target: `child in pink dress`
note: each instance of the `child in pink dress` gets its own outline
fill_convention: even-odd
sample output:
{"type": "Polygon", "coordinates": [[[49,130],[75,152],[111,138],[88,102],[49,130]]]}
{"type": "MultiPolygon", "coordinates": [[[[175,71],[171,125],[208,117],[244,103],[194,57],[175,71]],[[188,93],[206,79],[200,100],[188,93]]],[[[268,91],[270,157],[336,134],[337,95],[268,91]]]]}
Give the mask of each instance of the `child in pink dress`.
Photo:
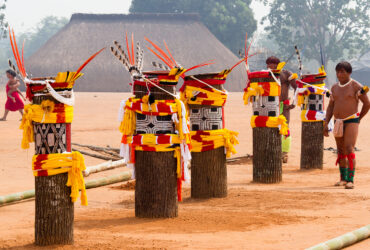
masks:
{"type": "Polygon", "coordinates": [[[16,73],[12,70],[8,70],[7,69],[6,74],[9,80],[6,86],[7,98],[7,100],[5,104],[5,111],[3,116],[0,120],[1,121],[5,121],[10,110],[11,111],[19,111],[23,117],[23,115],[24,104],[21,98],[22,96],[23,100],[25,100],[24,96],[22,94],[19,90],[18,88],[20,84],[18,79],[16,77],[16,73]]]}

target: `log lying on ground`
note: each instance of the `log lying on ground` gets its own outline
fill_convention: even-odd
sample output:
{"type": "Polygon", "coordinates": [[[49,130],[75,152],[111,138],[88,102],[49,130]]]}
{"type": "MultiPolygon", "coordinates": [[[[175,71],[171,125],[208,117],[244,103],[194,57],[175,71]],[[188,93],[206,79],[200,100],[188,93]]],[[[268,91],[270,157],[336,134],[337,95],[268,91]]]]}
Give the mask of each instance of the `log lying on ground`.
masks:
{"type": "Polygon", "coordinates": [[[352,245],[366,239],[370,237],[370,224],[368,225],[360,228],[351,232],[345,234],[338,237],[319,244],[315,246],[305,249],[308,250],[331,250],[342,249],[344,248],[352,245]]]}
{"type": "Polygon", "coordinates": [[[116,161],[121,159],[121,157],[117,157],[113,156],[110,157],[102,155],[95,154],[91,153],[81,150],[74,148],[72,148],[73,151],[77,151],[81,153],[82,154],[96,158],[106,160],[112,160],[116,161]]]}
{"type": "Polygon", "coordinates": [[[112,148],[108,146],[106,147],[102,147],[91,145],[83,144],[73,143],[71,144],[77,146],[81,147],[85,147],[95,151],[104,151],[104,152],[108,151],[112,151],[118,154],[120,153],[120,149],[118,148],[112,148]]]}
{"type": "Polygon", "coordinates": [[[86,170],[83,171],[83,176],[86,177],[90,175],[91,174],[100,172],[116,168],[125,166],[124,159],[116,161],[111,161],[105,162],[95,166],[87,167],[86,170]]]}
{"type": "MultiPolygon", "coordinates": [[[[85,182],[86,189],[89,189],[108,185],[130,180],[132,175],[131,171],[126,171],[119,174],[92,180],[89,180],[85,182]]],[[[33,198],[35,195],[35,190],[30,190],[26,191],[3,196],[0,196],[0,206],[7,205],[11,204],[11,203],[27,199],[33,198]]]]}

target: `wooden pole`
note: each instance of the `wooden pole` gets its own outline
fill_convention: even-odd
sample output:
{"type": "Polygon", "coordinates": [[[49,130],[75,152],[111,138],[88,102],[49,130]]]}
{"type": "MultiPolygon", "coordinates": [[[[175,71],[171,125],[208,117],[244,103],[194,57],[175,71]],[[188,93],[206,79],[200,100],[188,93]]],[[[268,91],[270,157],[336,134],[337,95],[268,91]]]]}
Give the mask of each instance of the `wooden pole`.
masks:
{"type": "MultiPolygon", "coordinates": [[[[70,198],[71,188],[66,186],[68,178],[68,173],[51,176],[43,176],[35,177],[35,241],[36,245],[43,246],[58,244],[73,244],[74,240],[73,232],[74,212],[74,205],[70,198]]],[[[70,124],[61,123],[59,124],[50,124],[34,123],[35,149],[35,154],[42,154],[61,153],[65,151],[71,151],[71,141],[67,139],[70,138],[71,130],[70,124]]],[[[33,104],[41,104],[42,101],[48,99],[58,103],[54,98],[45,96],[38,96],[33,98],[33,104]]]]}
{"type": "Polygon", "coordinates": [[[323,169],[323,152],[324,148],[323,125],[323,121],[317,122],[302,122],[301,142],[301,148],[300,169],[323,169]]]}
{"type": "Polygon", "coordinates": [[[281,136],[279,133],[279,128],[257,127],[253,129],[253,181],[261,183],[277,183],[282,181],[282,168],[281,153],[282,155],[281,146],[281,136]]]}
{"type": "MultiPolygon", "coordinates": [[[[177,161],[174,156],[174,152],[157,152],[135,151],[135,174],[136,178],[135,197],[135,217],[152,218],[170,218],[178,216],[177,185],[177,178],[176,173],[177,165],[177,161]]],[[[170,100],[175,98],[172,96],[153,86],[151,93],[156,100],[170,100]]],[[[134,93],[137,98],[142,98],[147,92],[146,86],[134,85],[134,93]]],[[[175,94],[175,87],[161,85],[162,88],[170,92],[175,94]]],[[[148,120],[154,119],[156,117],[151,116],[147,116],[148,120]]],[[[168,122],[172,124],[172,120],[170,118],[168,122]]]]}
{"type": "Polygon", "coordinates": [[[279,124],[280,109],[279,108],[280,105],[279,98],[281,92],[281,88],[278,82],[277,78],[280,74],[280,70],[275,70],[275,72],[269,71],[249,72],[248,74],[249,82],[247,88],[245,103],[252,102],[254,125],[252,123],[253,131],[253,181],[260,183],[277,183],[282,181],[282,154],[281,135],[278,129],[283,129],[283,124],[279,124]],[[269,120],[275,120],[278,122],[273,125],[269,125],[269,120]],[[278,124],[281,128],[277,127],[278,124]]]}
{"type": "MultiPolygon", "coordinates": [[[[224,147],[219,148],[203,152],[192,152],[191,169],[191,198],[221,198],[227,196],[227,177],[226,156],[224,147]]],[[[224,120],[222,109],[223,107],[203,105],[189,105],[190,127],[192,131],[207,130],[213,130],[222,129],[224,120]]],[[[215,74],[204,74],[200,75],[194,75],[195,78],[205,82],[209,79],[213,80],[212,76],[215,74]]],[[[223,85],[220,84],[212,86],[215,88],[221,90],[223,89],[223,85]]],[[[186,76],[184,85],[188,79],[193,80],[195,79],[190,76],[186,76]]],[[[205,84],[203,87],[207,87],[205,84]]]]}
{"type": "Polygon", "coordinates": [[[191,169],[191,198],[221,198],[227,196],[227,174],[226,161],[225,148],[221,147],[216,149],[208,151],[202,152],[192,152],[191,169]]]}
{"type": "MultiPolygon", "coordinates": [[[[310,121],[302,120],[301,147],[300,169],[323,169],[323,157],[324,141],[323,130],[324,128],[322,120],[311,120],[313,116],[305,116],[310,121]]],[[[304,93],[304,100],[302,106],[301,105],[302,112],[312,112],[310,113],[319,112],[323,112],[324,108],[324,99],[325,95],[321,95],[314,92],[314,88],[310,87],[310,92],[304,93]]],[[[325,82],[324,84],[325,77],[322,73],[316,74],[304,75],[301,77],[301,81],[297,81],[302,85],[306,82],[313,86],[317,86],[321,88],[325,88],[325,82]]]]}

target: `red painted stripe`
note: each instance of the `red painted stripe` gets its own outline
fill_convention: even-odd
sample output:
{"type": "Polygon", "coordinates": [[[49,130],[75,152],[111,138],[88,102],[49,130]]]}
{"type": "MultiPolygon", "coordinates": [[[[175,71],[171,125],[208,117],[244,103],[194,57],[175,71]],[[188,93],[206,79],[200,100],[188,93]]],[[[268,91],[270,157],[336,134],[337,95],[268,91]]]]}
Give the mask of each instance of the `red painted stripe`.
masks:
{"type": "Polygon", "coordinates": [[[141,145],[142,144],[141,139],[142,141],[142,136],[140,135],[135,135],[134,137],[133,135],[133,140],[132,144],[135,145],[141,145]]]}
{"type": "Polygon", "coordinates": [[[48,176],[48,172],[45,170],[41,170],[37,172],[37,176],[48,176]]]}
{"type": "Polygon", "coordinates": [[[316,111],[310,110],[308,110],[308,112],[306,114],[307,119],[310,120],[316,120],[316,111]]]}
{"type": "Polygon", "coordinates": [[[171,136],[165,135],[158,135],[157,138],[157,143],[160,144],[170,144],[171,142],[171,136]]]}
{"type": "Polygon", "coordinates": [[[71,146],[71,123],[67,123],[66,126],[66,148],[68,152],[72,152],[71,149],[72,151],[71,146]]]}
{"type": "Polygon", "coordinates": [[[201,105],[210,105],[214,104],[214,101],[212,100],[203,100],[201,105]]]}
{"type": "Polygon", "coordinates": [[[269,117],[267,116],[257,116],[255,120],[256,127],[266,127],[266,123],[269,117]]]}

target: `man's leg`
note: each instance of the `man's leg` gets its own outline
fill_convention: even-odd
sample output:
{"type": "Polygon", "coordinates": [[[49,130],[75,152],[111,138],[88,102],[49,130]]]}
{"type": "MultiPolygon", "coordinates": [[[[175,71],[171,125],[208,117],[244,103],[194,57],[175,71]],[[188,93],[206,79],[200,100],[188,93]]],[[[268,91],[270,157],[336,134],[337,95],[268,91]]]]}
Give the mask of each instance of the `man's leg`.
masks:
{"type": "Polygon", "coordinates": [[[340,181],[336,183],[335,182],[335,186],[341,186],[346,185],[348,177],[348,167],[345,153],[344,144],[344,137],[335,137],[337,148],[337,155],[338,153],[336,164],[337,165],[339,164],[340,177],[340,181]]]}
{"type": "MultiPolygon", "coordinates": [[[[290,129],[287,136],[282,135],[282,151],[283,163],[287,163],[288,161],[288,154],[290,151],[291,146],[291,142],[290,129]]],[[[290,117],[290,111],[289,106],[285,105],[283,105],[283,110],[282,114],[284,115],[287,120],[288,125],[289,125],[290,117]]]]}
{"type": "Polygon", "coordinates": [[[354,184],[353,186],[356,163],[355,156],[355,152],[354,150],[357,139],[358,133],[359,123],[346,123],[348,124],[344,124],[344,146],[346,157],[347,155],[349,169],[348,172],[348,176],[346,188],[351,190],[354,186],[354,184]]]}

